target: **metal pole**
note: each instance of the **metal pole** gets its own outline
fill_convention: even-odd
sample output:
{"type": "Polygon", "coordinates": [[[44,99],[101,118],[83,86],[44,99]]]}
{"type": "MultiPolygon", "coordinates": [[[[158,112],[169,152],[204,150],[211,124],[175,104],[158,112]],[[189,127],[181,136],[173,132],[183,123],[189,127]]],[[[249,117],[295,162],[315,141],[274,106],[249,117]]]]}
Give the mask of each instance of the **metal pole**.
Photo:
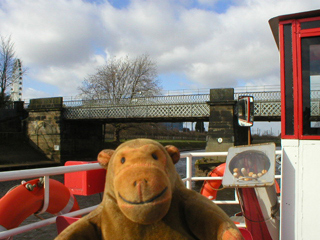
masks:
{"type": "Polygon", "coordinates": [[[192,156],[187,156],[186,159],[186,179],[187,177],[186,187],[189,189],[193,188],[192,187],[192,179],[191,181],[192,175],[192,156]]]}
{"type": "Polygon", "coordinates": [[[49,205],[49,188],[50,190],[49,185],[49,176],[44,176],[43,180],[44,196],[43,205],[42,209],[38,212],[37,213],[37,214],[41,214],[45,212],[46,212],[47,209],[49,205]]]}

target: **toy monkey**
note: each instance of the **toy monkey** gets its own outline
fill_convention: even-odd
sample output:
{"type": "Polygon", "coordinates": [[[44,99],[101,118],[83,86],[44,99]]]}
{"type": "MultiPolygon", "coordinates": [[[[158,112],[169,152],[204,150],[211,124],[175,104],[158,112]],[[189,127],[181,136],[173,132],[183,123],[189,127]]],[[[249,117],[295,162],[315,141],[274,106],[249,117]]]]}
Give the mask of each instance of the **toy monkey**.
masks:
{"type": "Polygon", "coordinates": [[[157,142],[149,139],[135,139],[123,143],[115,150],[104,150],[99,153],[98,158],[99,163],[107,170],[105,189],[102,202],[94,211],[67,227],[55,240],[63,240],[70,239],[79,240],[83,239],[138,240],[160,240],[198,239],[205,240],[215,239],[224,240],[238,240],[243,239],[241,234],[235,225],[220,208],[205,197],[194,191],[186,188],[174,166],[180,160],[180,152],[175,146],[164,147],[157,142]]]}

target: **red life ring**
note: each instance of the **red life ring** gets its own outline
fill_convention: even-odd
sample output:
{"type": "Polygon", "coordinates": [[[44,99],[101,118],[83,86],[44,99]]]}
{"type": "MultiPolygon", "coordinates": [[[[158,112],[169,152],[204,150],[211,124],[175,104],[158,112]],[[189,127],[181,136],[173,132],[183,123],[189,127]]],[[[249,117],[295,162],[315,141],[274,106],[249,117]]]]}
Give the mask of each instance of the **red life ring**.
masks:
{"type": "MultiPolygon", "coordinates": [[[[20,185],[14,188],[5,195],[0,199],[0,231],[6,230],[18,227],[26,218],[35,213],[40,211],[42,208],[44,200],[44,188],[39,179],[34,179],[20,185]],[[28,186],[32,186],[31,188],[27,189],[28,186]]],[[[49,204],[46,212],[53,214],[59,215],[73,211],[79,210],[79,206],[76,200],[73,195],[68,188],[58,181],[51,179],[49,181],[49,204]]]]}
{"type": "MultiPolygon", "coordinates": [[[[217,196],[217,191],[219,188],[222,182],[222,180],[205,180],[202,187],[200,193],[206,197],[211,200],[215,200],[217,196]]],[[[222,177],[224,174],[226,163],[222,163],[224,164],[221,164],[212,170],[208,175],[208,176],[213,177],[222,177]]]]}

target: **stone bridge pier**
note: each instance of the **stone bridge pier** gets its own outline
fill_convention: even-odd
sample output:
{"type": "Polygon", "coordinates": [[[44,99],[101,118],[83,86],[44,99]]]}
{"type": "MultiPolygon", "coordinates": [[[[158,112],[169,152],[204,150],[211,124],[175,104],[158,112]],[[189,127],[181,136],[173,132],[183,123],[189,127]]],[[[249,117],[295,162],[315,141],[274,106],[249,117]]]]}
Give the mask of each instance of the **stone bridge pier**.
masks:
{"type": "Polygon", "coordinates": [[[102,147],[103,137],[103,124],[99,122],[87,121],[69,121],[63,119],[63,100],[61,96],[56,98],[32,99],[28,108],[29,116],[27,122],[27,134],[32,145],[37,149],[42,152],[51,160],[58,163],[63,163],[68,160],[76,160],[77,157],[81,157],[81,159],[88,157],[96,156],[102,147]]]}
{"type": "MultiPolygon", "coordinates": [[[[226,88],[224,89],[210,89],[210,100],[208,103],[210,106],[209,129],[208,130],[206,150],[208,152],[227,152],[230,147],[240,145],[244,145],[248,144],[248,128],[240,127],[239,128],[236,112],[237,111],[236,106],[237,101],[234,98],[234,88],[226,88]]],[[[197,172],[196,173],[197,176],[205,176],[213,167],[218,165],[222,162],[225,162],[226,157],[212,157],[212,158],[197,162],[196,165],[197,172]]]]}

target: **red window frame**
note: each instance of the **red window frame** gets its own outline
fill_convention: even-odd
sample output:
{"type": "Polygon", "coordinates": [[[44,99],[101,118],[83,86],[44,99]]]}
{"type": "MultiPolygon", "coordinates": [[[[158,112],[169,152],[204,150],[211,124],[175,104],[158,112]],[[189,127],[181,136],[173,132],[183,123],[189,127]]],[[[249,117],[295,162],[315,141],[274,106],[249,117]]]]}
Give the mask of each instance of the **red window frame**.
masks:
{"type": "Polygon", "coordinates": [[[320,21],[320,17],[312,17],[314,18],[296,19],[288,20],[279,22],[279,33],[281,74],[281,137],[284,139],[313,139],[317,140],[320,139],[320,135],[303,135],[303,91],[301,55],[301,39],[307,37],[320,36],[320,28],[301,29],[301,23],[306,22],[316,21],[320,21]],[[285,105],[286,101],[285,88],[286,84],[285,79],[285,58],[284,33],[283,29],[285,24],[291,24],[292,28],[291,30],[292,36],[292,65],[293,87],[293,110],[294,122],[293,133],[292,135],[286,134],[286,112],[285,105]]]}
{"type": "Polygon", "coordinates": [[[280,42],[279,41],[280,47],[280,53],[281,75],[281,132],[282,138],[289,139],[298,139],[298,128],[297,121],[298,111],[297,107],[298,99],[297,89],[296,66],[296,48],[292,47],[292,61],[293,93],[293,110],[294,120],[293,135],[286,134],[286,110],[285,106],[286,100],[285,85],[286,87],[285,77],[286,79],[284,68],[285,70],[285,57],[284,34],[284,25],[291,24],[292,26],[291,32],[292,32],[291,38],[292,40],[292,46],[296,46],[295,45],[295,39],[294,35],[296,26],[295,20],[286,20],[288,21],[283,21],[279,23],[280,42]]]}

